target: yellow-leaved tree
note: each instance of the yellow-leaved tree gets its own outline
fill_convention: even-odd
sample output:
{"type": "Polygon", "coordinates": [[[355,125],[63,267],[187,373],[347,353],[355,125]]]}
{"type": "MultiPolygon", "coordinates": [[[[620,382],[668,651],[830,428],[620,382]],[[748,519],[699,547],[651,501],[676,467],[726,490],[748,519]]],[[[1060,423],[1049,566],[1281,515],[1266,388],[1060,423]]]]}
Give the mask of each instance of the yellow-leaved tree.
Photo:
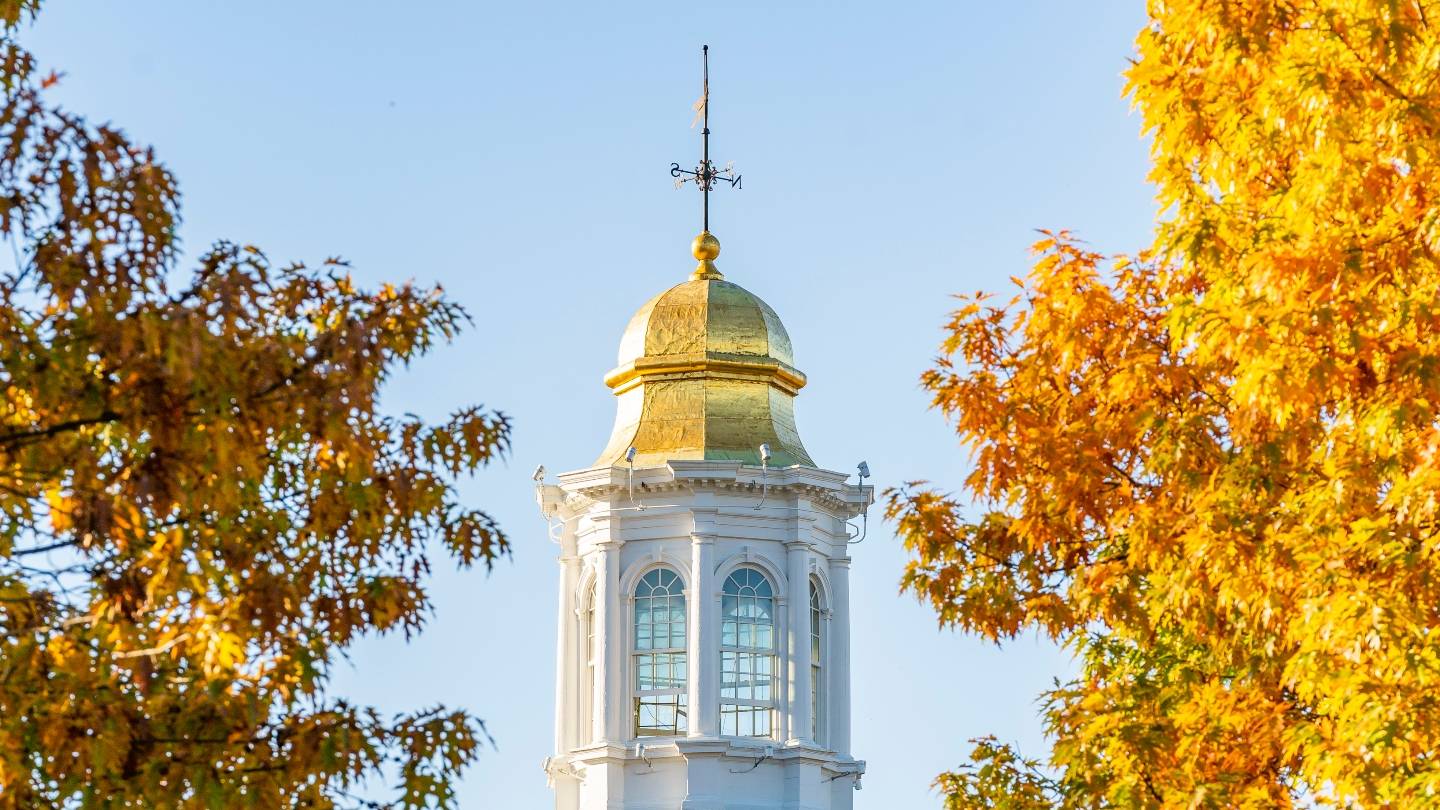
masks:
{"type": "Polygon", "coordinates": [[[1130,257],[1099,256],[1064,232],[1044,235],[1034,267],[1008,302],[979,295],[966,300],[949,325],[943,356],[923,380],[975,459],[962,497],[918,483],[890,493],[889,509],[913,555],[903,586],[934,605],[942,622],[1000,641],[1034,629],[1067,645],[1080,658],[1081,674],[1045,695],[1043,715],[1053,746],[1047,758],[1030,761],[996,739],[976,740],[970,763],[938,779],[948,807],[1440,807],[1440,220],[1440,3],[1411,0],[1152,0],[1127,87],[1151,139],[1160,214],[1154,244],[1130,257]]]}
{"type": "Polygon", "coordinates": [[[452,780],[474,756],[484,729],[465,713],[436,707],[394,717],[336,698],[325,688],[333,660],[362,633],[418,631],[426,614],[427,544],[435,542],[466,565],[505,553],[507,541],[487,515],[461,506],[450,480],[504,453],[510,425],[503,415],[472,406],[439,425],[386,416],[377,408],[377,390],[392,372],[462,327],[466,315],[436,290],[403,285],[360,290],[337,260],[318,268],[275,266],[256,248],[218,244],[187,273],[177,253],[178,204],[174,179],[150,151],[46,102],[55,73],[43,78],[14,37],[36,0],[2,0],[0,9],[0,222],[17,263],[0,281],[0,808],[276,808],[379,807],[365,781],[381,776],[398,807],[453,807],[452,780]]]}

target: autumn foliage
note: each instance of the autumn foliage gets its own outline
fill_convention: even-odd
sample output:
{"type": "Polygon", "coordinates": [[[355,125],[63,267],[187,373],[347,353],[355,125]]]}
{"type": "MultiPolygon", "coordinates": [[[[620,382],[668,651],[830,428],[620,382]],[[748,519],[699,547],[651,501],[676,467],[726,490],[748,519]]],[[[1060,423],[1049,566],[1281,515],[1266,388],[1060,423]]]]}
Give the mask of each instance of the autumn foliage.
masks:
{"type": "Polygon", "coordinates": [[[488,516],[460,505],[450,481],[505,452],[509,427],[504,415],[466,407],[441,425],[385,415],[377,405],[378,390],[397,368],[454,334],[467,316],[435,288],[355,286],[338,259],[317,268],[275,265],[257,248],[222,242],[189,265],[177,251],[178,200],[175,180],[148,149],[46,102],[58,74],[43,75],[14,38],[32,4],[7,1],[0,50],[0,220],[16,262],[0,279],[0,695],[0,808],[72,807],[235,808],[366,806],[378,794],[406,807],[453,806],[452,779],[475,754],[483,731],[466,713],[435,707],[396,717],[338,699],[325,689],[332,664],[363,633],[417,631],[428,610],[424,579],[436,550],[467,564],[489,563],[506,550],[506,540],[488,516]]]}
{"type": "Polygon", "coordinates": [[[1405,0],[1153,0],[1127,87],[1151,140],[1159,211],[1154,244],[1128,258],[1102,257],[1066,233],[1048,233],[1035,247],[1039,259],[1011,300],[969,297],[952,318],[942,357],[923,380],[975,459],[962,496],[915,485],[891,493],[890,511],[913,555],[903,586],[935,606],[942,622],[1000,641],[1034,629],[1066,644],[1082,662],[1080,675],[1044,696],[1044,719],[1054,746],[1047,760],[1027,760],[999,741],[978,740],[969,763],[937,781],[950,807],[1440,807],[1440,219],[1440,3],[1405,0]]]}

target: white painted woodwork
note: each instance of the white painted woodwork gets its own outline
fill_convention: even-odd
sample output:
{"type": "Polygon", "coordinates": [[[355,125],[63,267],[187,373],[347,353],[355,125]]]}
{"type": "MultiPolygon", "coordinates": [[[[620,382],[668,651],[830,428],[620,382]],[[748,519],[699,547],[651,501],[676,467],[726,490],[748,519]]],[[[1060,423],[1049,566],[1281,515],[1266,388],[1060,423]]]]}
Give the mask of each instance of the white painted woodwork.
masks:
{"type": "Polygon", "coordinates": [[[557,648],[555,751],[547,766],[559,810],[850,810],[863,764],[850,752],[849,567],[847,524],[873,501],[873,489],[849,483],[845,474],[802,466],[765,470],[731,461],[676,461],[629,472],[620,466],[565,473],[536,493],[560,546],[557,648]],[[738,566],[756,567],[770,579],[775,593],[775,711],[771,739],[731,738],[719,735],[721,590],[725,579],[738,566]],[[686,598],[687,730],[674,737],[634,737],[632,655],[633,589],[644,572],[656,566],[668,566],[683,579],[686,598]],[[811,739],[809,582],[818,581],[824,609],[819,739],[811,739]],[[586,596],[594,587],[597,661],[592,694],[587,697],[586,596]]]}

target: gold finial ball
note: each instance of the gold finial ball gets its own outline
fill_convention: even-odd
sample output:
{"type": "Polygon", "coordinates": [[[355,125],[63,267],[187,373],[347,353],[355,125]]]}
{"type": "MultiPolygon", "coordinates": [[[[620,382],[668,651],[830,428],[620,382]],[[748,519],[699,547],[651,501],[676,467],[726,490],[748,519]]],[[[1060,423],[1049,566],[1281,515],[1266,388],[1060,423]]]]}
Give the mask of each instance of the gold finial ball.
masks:
{"type": "Polygon", "coordinates": [[[717,238],[707,231],[695,237],[692,243],[692,253],[698,261],[713,261],[720,253],[720,244],[717,238]]]}

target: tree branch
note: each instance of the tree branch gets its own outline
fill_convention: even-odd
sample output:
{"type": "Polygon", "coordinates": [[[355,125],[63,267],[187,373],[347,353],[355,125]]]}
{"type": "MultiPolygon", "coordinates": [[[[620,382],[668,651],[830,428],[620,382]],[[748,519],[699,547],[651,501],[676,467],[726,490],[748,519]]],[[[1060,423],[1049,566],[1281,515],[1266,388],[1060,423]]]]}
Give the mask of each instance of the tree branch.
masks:
{"type": "Polygon", "coordinates": [[[112,653],[113,658],[122,659],[157,655],[165,652],[189,638],[190,634],[186,632],[163,644],[155,647],[139,650],[124,652],[116,652],[112,653]]]}
{"type": "Polygon", "coordinates": [[[83,427],[99,424],[113,423],[121,417],[118,413],[107,409],[97,416],[70,420],[45,428],[16,432],[0,435],[0,447],[9,447],[40,439],[46,438],[83,427]]]}
{"type": "Polygon", "coordinates": [[[35,554],[43,553],[66,547],[78,545],[78,540],[73,540],[60,541],[42,546],[24,549],[12,550],[11,557],[20,557],[35,554]]]}

